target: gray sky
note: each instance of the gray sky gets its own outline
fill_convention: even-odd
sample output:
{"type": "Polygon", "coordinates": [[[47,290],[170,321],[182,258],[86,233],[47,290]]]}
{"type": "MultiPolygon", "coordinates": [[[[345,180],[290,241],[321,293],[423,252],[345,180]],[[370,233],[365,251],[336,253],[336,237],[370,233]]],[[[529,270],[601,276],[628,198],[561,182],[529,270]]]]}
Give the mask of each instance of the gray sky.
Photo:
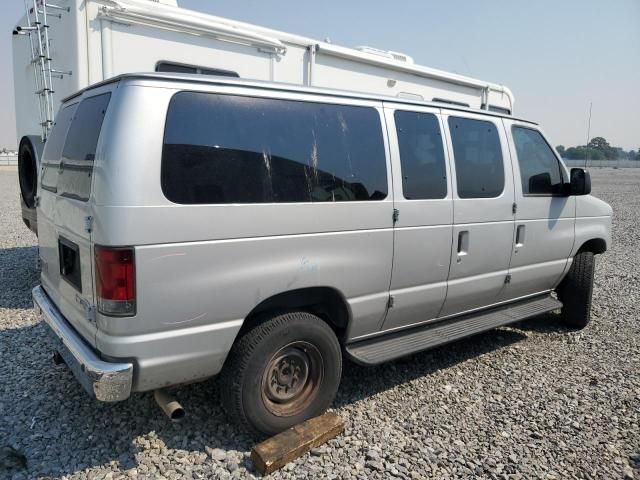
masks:
{"type": "MultiPolygon", "coordinates": [[[[628,149],[640,149],[640,0],[484,0],[412,0],[383,3],[363,0],[324,0],[320,2],[305,2],[298,0],[178,0],[180,6],[320,39],[330,37],[333,43],[348,46],[365,45],[404,52],[412,56],[416,63],[507,85],[515,93],[515,114],[540,122],[554,144],[574,145],[585,144],[589,101],[593,101],[591,136],[604,136],[611,144],[628,149]]],[[[11,65],[11,31],[23,8],[23,0],[3,0],[0,9],[0,25],[3,39],[0,43],[0,64],[4,67],[0,78],[0,146],[15,147],[14,104],[11,65]]]]}

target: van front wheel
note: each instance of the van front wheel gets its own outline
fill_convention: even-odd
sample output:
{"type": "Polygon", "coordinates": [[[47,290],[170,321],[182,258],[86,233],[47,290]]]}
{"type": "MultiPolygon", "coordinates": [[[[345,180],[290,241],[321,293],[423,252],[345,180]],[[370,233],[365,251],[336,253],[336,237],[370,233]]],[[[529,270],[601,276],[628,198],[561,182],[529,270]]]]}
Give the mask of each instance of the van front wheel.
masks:
{"type": "Polygon", "coordinates": [[[563,307],[561,311],[561,317],[564,323],[570,327],[580,329],[586,327],[590,320],[595,261],[593,252],[586,251],[578,253],[574,258],[570,270],[557,288],[558,297],[563,303],[563,307]]]}
{"type": "Polygon", "coordinates": [[[251,432],[261,435],[272,435],[324,412],[334,399],[341,377],[342,362],[340,345],[332,329],[321,318],[306,312],[292,312],[274,316],[257,324],[243,334],[232,348],[223,370],[221,380],[223,404],[229,416],[239,419],[251,432]]]}

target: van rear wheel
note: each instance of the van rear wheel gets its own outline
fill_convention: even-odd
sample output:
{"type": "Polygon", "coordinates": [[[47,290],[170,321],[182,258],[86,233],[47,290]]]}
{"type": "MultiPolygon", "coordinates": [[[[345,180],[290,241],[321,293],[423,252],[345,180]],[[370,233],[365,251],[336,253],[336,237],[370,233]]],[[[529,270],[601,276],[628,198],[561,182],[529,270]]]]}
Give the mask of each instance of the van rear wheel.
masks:
{"type": "Polygon", "coordinates": [[[341,349],[337,338],[330,326],[318,317],[306,312],[291,312],[273,316],[247,330],[232,348],[221,375],[222,399],[227,414],[239,420],[253,433],[260,435],[272,435],[324,412],[334,399],[340,381],[342,365],[341,349]]]}
{"type": "Polygon", "coordinates": [[[592,252],[585,251],[578,253],[574,258],[570,270],[557,288],[558,297],[563,303],[563,307],[561,311],[561,318],[564,323],[570,327],[580,329],[586,327],[590,320],[592,296],[594,276],[595,258],[592,252]]]}

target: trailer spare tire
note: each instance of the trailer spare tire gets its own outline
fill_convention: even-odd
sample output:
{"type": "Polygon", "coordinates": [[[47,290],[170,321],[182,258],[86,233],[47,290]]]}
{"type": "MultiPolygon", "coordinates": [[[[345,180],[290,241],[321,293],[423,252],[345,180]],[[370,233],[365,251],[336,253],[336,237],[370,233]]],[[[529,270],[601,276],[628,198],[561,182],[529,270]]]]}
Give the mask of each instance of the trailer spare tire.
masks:
{"type": "Polygon", "coordinates": [[[37,175],[40,156],[42,149],[42,143],[39,137],[33,136],[26,136],[21,139],[18,154],[18,169],[21,194],[25,204],[29,208],[35,208],[35,197],[37,193],[37,175]]]}

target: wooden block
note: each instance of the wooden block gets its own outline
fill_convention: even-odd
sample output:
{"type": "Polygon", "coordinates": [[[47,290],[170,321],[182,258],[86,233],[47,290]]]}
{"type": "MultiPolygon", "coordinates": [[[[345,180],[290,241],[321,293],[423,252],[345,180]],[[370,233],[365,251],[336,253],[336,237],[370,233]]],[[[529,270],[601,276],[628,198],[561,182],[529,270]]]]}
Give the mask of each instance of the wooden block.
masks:
{"type": "Polygon", "coordinates": [[[344,431],[345,423],[342,417],[334,413],[329,413],[310,419],[270,438],[257,445],[252,449],[251,458],[255,466],[263,475],[267,475],[277,470],[316,447],[335,437],[344,431]]]}

